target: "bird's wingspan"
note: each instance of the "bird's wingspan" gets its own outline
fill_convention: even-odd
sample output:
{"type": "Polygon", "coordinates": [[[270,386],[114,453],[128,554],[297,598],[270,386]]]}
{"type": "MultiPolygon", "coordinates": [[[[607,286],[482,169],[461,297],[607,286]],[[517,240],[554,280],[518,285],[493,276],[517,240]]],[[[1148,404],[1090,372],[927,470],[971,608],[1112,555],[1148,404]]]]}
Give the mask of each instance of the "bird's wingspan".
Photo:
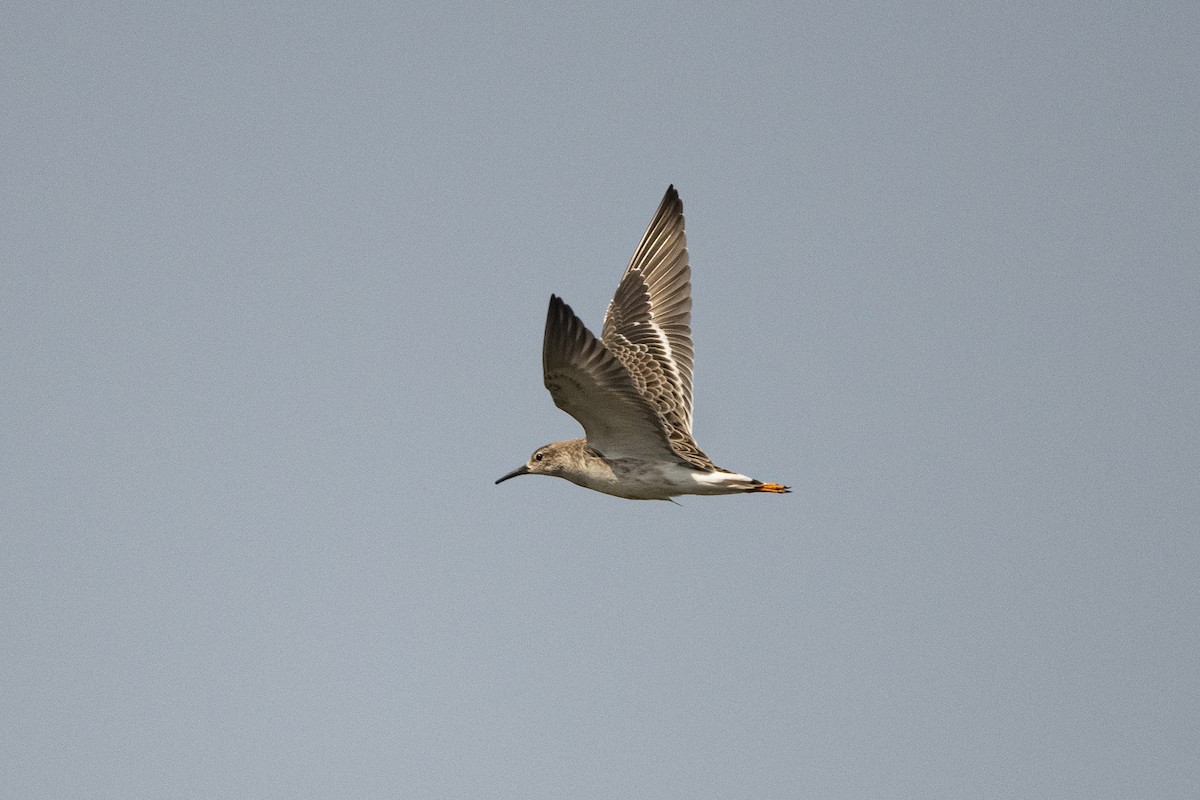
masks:
{"type": "Polygon", "coordinates": [[[691,288],[682,203],[674,187],[670,185],[635,252],[609,305],[602,330],[601,341],[626,368],[637,390],[672,430],[672,438],[706,459],[691,440],[692,416],[693,349],[690,330],[691,288]]]}
{"type": "Polygon", "coordinates": [[[605,456],[656,459],[679,456],[672,447],[659,417],[635,386],[626,368],[584,324],[559,297],[551,296],[545,330],[543,352],[544,382],[558,407],[572,416],[584,427],[589,445],[605,456]]]}

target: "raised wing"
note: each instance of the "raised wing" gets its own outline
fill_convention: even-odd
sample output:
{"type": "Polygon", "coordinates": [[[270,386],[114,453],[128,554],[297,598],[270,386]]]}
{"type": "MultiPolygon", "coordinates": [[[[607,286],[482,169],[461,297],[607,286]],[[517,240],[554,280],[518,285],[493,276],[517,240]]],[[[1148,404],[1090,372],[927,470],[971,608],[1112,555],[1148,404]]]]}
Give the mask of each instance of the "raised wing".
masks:
{"type": "Polygon", "coordinates": [[[673,430],[676,442],[685,441],[702,458],[707,460],[691,441],[692,415],[693,349],[690,330],[691,284],[681,199],[672,184],[667,190],[631,260],[606,313],[601,340],[626,368],[637,390],[673,430]]]}
{"type": "Polygon", "coordinates": [[[561,299],[551,295],[544,336],[543,356],[544,382],[558,407],[572,416],[583,426],[589,444],[605,457],[633,457],[657,460],[678,456],[671,446],[661,420],[634,385],[626,368],[588,329],[561,299]]]}

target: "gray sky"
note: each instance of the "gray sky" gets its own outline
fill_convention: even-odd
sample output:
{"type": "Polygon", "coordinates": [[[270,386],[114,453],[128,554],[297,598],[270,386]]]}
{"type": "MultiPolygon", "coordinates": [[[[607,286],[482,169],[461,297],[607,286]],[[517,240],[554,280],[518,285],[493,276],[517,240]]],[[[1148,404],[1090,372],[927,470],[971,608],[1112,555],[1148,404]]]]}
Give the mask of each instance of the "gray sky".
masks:
{"type": "Polygon", "coordinates": [[[1200,130],[1199,5],[1179,4],[789,4],[482,8],[477,4],[20,4],[0,27],[1,114],[0,471],[0,795],[16,798],[477,797],[1188,798],[1200,783],[1200,380],[1200,130]],[[665,186],[674,181],[684,198],[693,268],[697,441],[721,466],[794,487],[792,495],[684,498],[681,505],[619,500],[541,477],[492,485],[542,443],[579,434],[541,385],[540,335],[549,293],[560,293],[594,329],[665,186]]]}

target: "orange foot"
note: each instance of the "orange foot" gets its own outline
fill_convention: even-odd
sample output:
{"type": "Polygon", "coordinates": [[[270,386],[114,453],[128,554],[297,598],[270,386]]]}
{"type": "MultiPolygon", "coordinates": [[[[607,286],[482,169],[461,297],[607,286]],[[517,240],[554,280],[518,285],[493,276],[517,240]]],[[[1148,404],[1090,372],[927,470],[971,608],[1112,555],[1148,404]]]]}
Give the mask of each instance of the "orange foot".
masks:
{"type": "Polygon", "coordinates": [[[790,487],[776,483],[763,483],[760,485],[749,489],[750,492],[788,493],[790,492],[790,487]]]}

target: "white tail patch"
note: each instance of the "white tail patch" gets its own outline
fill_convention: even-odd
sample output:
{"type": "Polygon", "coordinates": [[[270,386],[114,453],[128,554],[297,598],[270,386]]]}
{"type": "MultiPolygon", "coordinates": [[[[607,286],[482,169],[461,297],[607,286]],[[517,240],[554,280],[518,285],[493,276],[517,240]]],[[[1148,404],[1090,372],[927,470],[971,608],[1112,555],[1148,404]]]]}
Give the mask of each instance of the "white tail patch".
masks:
{"type": "Polygon", "coordinates": [[[721,494],[742,492],[754,487],[757,483],[754,479],[741,474],[725,472],[698,472],[692,471],[692,479],[702,487],[696,494],[721,494]]]}

